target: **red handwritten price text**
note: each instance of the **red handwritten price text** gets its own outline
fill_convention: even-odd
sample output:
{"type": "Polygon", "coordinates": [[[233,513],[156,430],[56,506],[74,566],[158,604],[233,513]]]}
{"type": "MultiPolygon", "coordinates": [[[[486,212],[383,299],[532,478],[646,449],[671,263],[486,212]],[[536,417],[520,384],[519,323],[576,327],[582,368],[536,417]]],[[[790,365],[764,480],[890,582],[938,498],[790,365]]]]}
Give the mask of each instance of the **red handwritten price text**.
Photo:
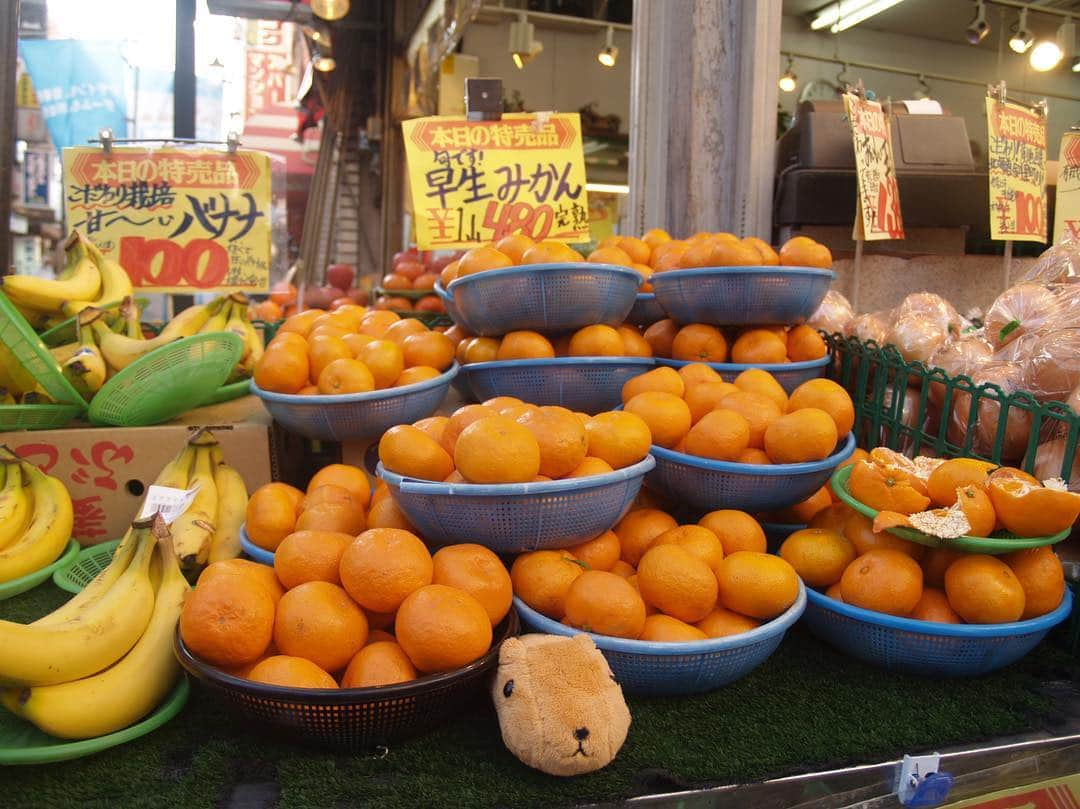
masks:
{"type": "Polygon", "coordinates": [[[222,245],[210,239],[195,239],[183,246],[169,239],[148,239],[137,236],[125,236],[120,239],[119,263],[127,270],[134,287],[189,286],[198,289],[208,289],[222,284],[229,270],[229,254],[222,245]]]}
{"type": "Polygon", "coordinates": [[[492,240],[497,241],[513,233],[523,233],[536,241],[547,239],[556,216],[552,206],[548,204],[535,206],[522,202],[503,205],[493,201],[488,203],[483,222],[483,227],[492,229],[492,240]]]}

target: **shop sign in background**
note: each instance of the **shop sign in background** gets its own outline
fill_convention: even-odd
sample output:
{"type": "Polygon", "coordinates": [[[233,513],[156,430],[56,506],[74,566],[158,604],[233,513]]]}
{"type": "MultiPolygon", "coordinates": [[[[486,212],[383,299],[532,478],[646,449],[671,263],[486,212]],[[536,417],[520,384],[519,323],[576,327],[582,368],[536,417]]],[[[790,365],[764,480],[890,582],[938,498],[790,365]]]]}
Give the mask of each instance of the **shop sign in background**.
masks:
{"type": "Polygon", "coordinates": [[[1045,116],[1017,104],[987,97],[990,230],[992,239],[1001,240],[1047,242],[1046,160],[1047,129],[1045,116]]]}
{"type": "Polygon", "coordinates": [[[880,103],[849,93],[844,95],[845,110],[851,124],[856,165],[858,198],[854,237],[868,241],[890,239],[901,239],[905,237],[889,127],[880,103]]]}
{"type": "Polygon", "coordinates": [[[271,192],[269,156],[261,153],[241,150],[232,155],[223,151],[114,147],[107,157],[101,148],[65,148],[63,159],[65,217],[69,228],[79,230],[126,269],[135,288],[156,292],[217,290],[264,291],[269,287],[271,232],[270,214],[271,192]]]}
{"type": "Polygon", "coordinates": [[[572,243],[589,241],[589,215],[579,115],[575,114],[508,114],[498,121],[472,121],[451,117],[429,117],[404,121],[403,126],[417,242],[421,249],[469,247],[521,232],[536,240],[549,239],[572,243]]]}
{"type": "Polygon", "coordinates": [[[1080,132],[1066,132],[1062,138],[1059,159],[1059,172],[1056,191],[1054,238],[1056,244],[1068,239],[1080,242],[1080,132]]]}

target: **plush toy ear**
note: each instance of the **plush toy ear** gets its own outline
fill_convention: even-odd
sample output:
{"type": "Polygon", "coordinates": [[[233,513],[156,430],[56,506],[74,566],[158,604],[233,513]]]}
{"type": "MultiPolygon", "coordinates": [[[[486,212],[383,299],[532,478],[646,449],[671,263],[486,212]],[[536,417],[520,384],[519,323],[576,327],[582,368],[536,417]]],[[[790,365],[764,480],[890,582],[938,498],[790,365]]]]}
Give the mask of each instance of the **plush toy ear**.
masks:
{"type": "Polygon", "coordinates": [[[524,659],[526,652],[525,644],[517,637],[510,637],[503,641],[500,649],[499,660],[499,665],[512,665],[521,661],[524,659]]]}

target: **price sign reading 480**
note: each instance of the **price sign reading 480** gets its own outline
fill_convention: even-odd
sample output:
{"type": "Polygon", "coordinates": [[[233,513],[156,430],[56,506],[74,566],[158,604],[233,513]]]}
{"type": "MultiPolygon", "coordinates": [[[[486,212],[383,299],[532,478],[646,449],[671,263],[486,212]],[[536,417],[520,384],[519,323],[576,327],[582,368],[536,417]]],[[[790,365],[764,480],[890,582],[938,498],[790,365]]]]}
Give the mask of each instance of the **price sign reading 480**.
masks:
{"type": "Polygon", "coordinates": [[[1014,103],[987,97],[990,230],[992,239],[1047,242],[1046,160],[1047,131],[1045,116],[1014,103]]]}
{"type": "Polygon", "coordinates": [[[268,290],[271,255],[271,186],[269,157],[263,153],[242,150],[230,155],[224,151],[114,147],[108,156],[100,148],[78,147],[63,150],[65,215],[69,227],[81,231],[105,253],[125,267],[135,288],[156,292],[223,290],[255,292],[268,290]]]}
{"type": "Polygon", "coordinates": [[[461,118],[429,117],[403,122],[417,241],[421,249],[459,248],[489,242],[520,231],[536,240],[549,239],[578,243],[589,239],[588,208],[580,121],[578,114],[506,114],[501,121],[469,121],[461,118]]]}

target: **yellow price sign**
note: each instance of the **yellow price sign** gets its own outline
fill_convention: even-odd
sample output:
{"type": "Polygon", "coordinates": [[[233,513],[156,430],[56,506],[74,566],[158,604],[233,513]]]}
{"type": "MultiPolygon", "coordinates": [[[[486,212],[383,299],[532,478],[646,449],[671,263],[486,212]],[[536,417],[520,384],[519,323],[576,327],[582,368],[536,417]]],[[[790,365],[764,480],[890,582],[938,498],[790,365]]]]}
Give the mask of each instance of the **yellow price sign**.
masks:
{"type": "Polygon", "coordinates": [[[1047,132],[1045,116],[1018,104],[987,97],[990,230],[992,239],[1001,240],[1047,242],[1046,157],[1047,132]]]}
{"type": "Polygon", "coordinates": [[[535,114],[507,114],[499,121],[471,121],[458,117],[434,116],[402,122],[418,247],[422,249],[462,248],[497,240],[514,233],[523,233],[536,240],[549,239],[567,242],[589,241],[589,215],[579,114],[535,114]]]}
{"type": "Polygon", "coordinates": [[[1066,132],[1062,138],[1059,159],[1059,170],[1056,193],[1054,237],[1055,243],[1060,243],[1066,239],[1080,241],[1080,132],[1066,132]]]}
{"type": "Polygon", "coordinates": [[[269,156],[259,152],[239,150],[235,154],[199,149],[113,147],[108,155],[100,148],[78,147],[64,149],[63,163],[65,218],[70,228],[80,230],[106,254],[125,267],[135,288],[155,292],[238,291],[259,292],[268,290],[271,261],[271,173],[269,156]]]}

